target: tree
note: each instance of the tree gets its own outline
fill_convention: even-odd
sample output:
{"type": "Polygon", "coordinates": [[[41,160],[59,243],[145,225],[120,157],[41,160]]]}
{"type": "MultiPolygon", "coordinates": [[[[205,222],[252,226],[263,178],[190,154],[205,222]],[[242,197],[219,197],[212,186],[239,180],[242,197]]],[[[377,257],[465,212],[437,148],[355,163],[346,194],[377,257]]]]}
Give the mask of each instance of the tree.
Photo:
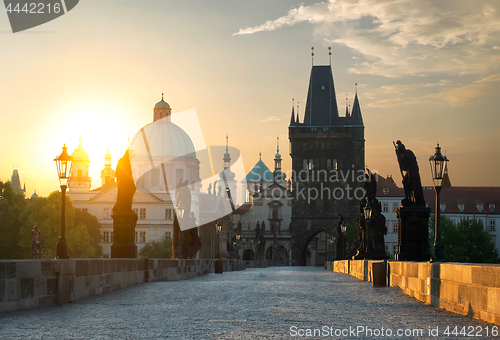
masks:
{"type": "MultiPolygon", "coordinates": [[[[483,222],[475,217],[473,219],[463,218],[455,225],[448,217],[441,215],[440,226],[441,239],[444,247],[444,256],[446,260],[451,262],[474,263],[500,263],[499,255],[488,233],[484,228],[483,222]]],[[[432,251],[434,240],[435,218],[435,214],[432,214],[429,224],[429,234],[432,251]]]]}
{"type": "MultiPolygon", "coordinates": [[[[61,192],[56,191],[51,193],[48,197],[36,197],[27,207],[23,213],[22,218],[25,222],[22,231],[20,246],[23,251],[23,258],[29,258],[31,253],[31,231],[36,223],[45,239],[47,247],[47,253],[49,258],[55,258],[57,254],[57,244],[59,241],[61,230],[61,192]]],[[[97,219],[88,213],[79,209],[75,209],[69,196],[66,195],[65,211],[66,219],[66,238],[68,246],[68,255],[72,258],[80,258],[99,257],[103,254],[99,243],[101,239],[100,232],[100,225],[97,219]]]]}
{"type": "Polygon", "coordinates": [[[21,231],[24,224],[21,215],[25,209],[27,204],[23,194],[12,189],[10,182],[0,182],[0,258],[7,259],[23,258],[23,251],[19,244],[21,237],[21,231]]]}
{"type": "Polygon", "coordinates": [[[154,241],[150,241],[144,244],[144,245],[139,252],[140,257],[145,258],[172,258],[172,240],[168,238],[164,238],[159,240],[154,241]]]}

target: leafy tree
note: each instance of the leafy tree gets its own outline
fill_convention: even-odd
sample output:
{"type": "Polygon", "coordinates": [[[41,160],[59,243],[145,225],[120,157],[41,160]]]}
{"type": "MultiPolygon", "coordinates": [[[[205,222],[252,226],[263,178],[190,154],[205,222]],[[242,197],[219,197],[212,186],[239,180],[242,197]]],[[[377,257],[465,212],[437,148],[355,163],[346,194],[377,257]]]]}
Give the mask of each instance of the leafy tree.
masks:
{"type": "MultiPolygon", "coordinates": [[[[483,222],[475,217],[470,220],[462,217],[456,225],[447,217],[441,214],[440,225],[441,238],[444,248],[444,256],[446,260],[451,262],[474,263],[500,263],[499,255],[488,233],[484,228],[483,222]]],[[[434,242],[435,214],[432,214],[429,224],[429,234],[432,252],[434,242]]]]}
{"type": "Polygon", "coordinates": [[[358,235],[358,227],[359,226],[347,223],[346,224],[347,227],[345,235],[347,243],[347,249],[350,249],[353,243],[357,237],[358,235]]]}
{"type": "MultiPolygon", "coordinates": [[[[31,231],[36,223],[44,238],[47,246],[47,253],[49,258],[55,258],[57,254],[57,243],[59,240],[61,229],[61,192],[57,191],[51,193],[48,197],[36,197],[27,207],[21,216],[25,222],[22,231],[20,246],[23,250],[23,258],[29,258],[31,255],[31,231]]],[[[100,232],[100,225],[97,218],[84,211],[74,208],[73,204],[69,196],[66,195],[65,209],[66,221],[66,239],[68,246],[68,255],[72,258],[78,258],[99,257],[102,253],[101,247],[99,243],[101,239],[100,232]]]]}
{"type": "Polygon", "coordinates": [[[21,238],[21,231],[24,224],[20,214],[25,210],[27,203],[23,194],[12,189],[10,182],[0,182],[0,258],[9,259],[21,258],[23,254],[22,248],[18,245],[21,238]]]}
{"type": "Polygon", "coordinates": [[[144,244],[144,245],[139,252],[140,257],[145,258],[172,258],[172,240],[168,238],[164,238],[159,240],[154,241],[150,241],[144,244]]]}

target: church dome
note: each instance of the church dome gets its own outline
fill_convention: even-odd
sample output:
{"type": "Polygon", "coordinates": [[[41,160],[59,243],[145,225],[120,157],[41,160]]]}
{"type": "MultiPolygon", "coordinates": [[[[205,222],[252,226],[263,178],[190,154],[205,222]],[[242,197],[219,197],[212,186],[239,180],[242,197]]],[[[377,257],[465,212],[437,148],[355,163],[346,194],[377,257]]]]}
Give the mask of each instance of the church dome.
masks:
{"type": "Polygon", "coordinates": [[[73,161],[78,160],[89,160],[89,156],[88,154],[82,146],[81,143],[81,139],[78,146],[71,155],[72,158],[73,156],[73,161]]]}
{"type": "Polygon", "coordinates": [[[169,104],[163,100],[163,96],[160,102],[159,100],[159,102],[155,104],[154,109],[169,109],[171,108],[169,104]]]}
{"type": "Polygon", "coordinates": [[[193,143],[187,133],[178,126],[170,121],[170,117],[160,119],[145,126],[136,133],[131,142],[132,153],[134,157],[149,157],[146,145],[148,146],[152,157],[169,158],[185,157],[196,158],[195,149],[193,143]]]}

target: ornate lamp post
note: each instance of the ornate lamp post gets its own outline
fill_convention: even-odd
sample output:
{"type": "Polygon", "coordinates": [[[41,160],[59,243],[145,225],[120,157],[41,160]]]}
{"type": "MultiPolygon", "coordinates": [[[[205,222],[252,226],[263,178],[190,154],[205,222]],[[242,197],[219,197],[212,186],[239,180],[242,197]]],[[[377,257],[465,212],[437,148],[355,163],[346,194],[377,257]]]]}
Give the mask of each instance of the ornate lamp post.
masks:
{"type": "Polygon", "coordinates": [[[236,254],[236,259],[238,260],[240,259],[239,252],[239,244],[241,236],[240,234],[236,234],[236,240],[235,244],[236,254]]]}
{"type": "Polygon", "coordinates": [[[368,201],[364,209],[365,227],[365,250],[366,248],[365,254],[365,258],[369,259],[371,256],[372,249],[370,239],[371,235],[369,230],[370,230],[369,226],[372,214],[372,209],[368,201]]]}
{"type": "Polygon", "coordinates": [[[67,152],[67,148],[64,143],[62,154],[57,157],[54,160],[56,163],[62,194],[61,221],[61,233],[59,241],[57,244],[57,259],[69,259],[66,240],[65,233],[65,195],[69,178],[70,173],[71,165],[73,159],[67,152]]]}
{"type": "Polygon", "coordinates": [[[430,157],[429,160],[431,169],[431,173],[433,180],[436,192],[436,205],[435,232],[434,249],[432,257],[430,262],[444,262],[444,255],[443,246],[441,242],[440,231],[440,195],[441,187],[443,179],[444,170],[448,161],[446,157],[441,154],[441,149],[438,143],[435,149],[435,154],[430,157]]]}
{"type": "Polygon", "coordinates": [[[345,260],[346,258],[346,253],[347,245],[346,238],[345,236],[347,227],[344,222],[341,226],[342,236],[342,259],[345,260]]]}
{"type": "Polygon", "coordinates": [[[182,251],[182,231],[180,227],[180,223],[179,221],[183,219],[184,212],[185,210],[180,202],[179,203],[175,209],[175,217],[174,224],[176,224],[177,225],[173,227],[179,228],[177,229],[178,233],[178,241],[177,254],[177,259],[181,259],[183,258],[182,251]]]}

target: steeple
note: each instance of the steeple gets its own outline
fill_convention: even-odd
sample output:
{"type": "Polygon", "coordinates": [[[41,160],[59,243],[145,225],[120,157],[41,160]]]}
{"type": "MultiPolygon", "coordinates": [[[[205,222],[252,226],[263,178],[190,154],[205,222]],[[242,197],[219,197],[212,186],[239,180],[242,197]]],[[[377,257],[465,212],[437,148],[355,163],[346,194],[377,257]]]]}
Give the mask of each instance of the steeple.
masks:
{"type": "Polygon", "coordinates": [[[21,188],[20,178],[19,174],[18,169],[13,169],[13,172],[11,178],[11,185],[13,190],[21,193],[25,194],[25,185],[23,190],[22,186],[21,188]]]}
{"type": "Polygon", "coordinates": [[[345,118],[346,116],[346,121],[349,122],[350,116],[349,112],[348,99],[348,94],[346,94],[346,111],[345,118]]]}
{"type": "Polygon", "coordinates": [[[226,134],[226,151],[223,158],[224,164],[224,170],[229,168],[230,167],[230,163],[231,159],[230,155],[228,151],[228,134],[226,134]]]}
{"type": "Polygon", "coordinates": [[[352,112],[351,117],[351,125],[355,125],[364,126],[361,112],[358,98],[357,93],[357,88],[356,90],[355,98],[354,100],[352,112]]]}
{"type": "Polygon", "coordinates": [[[449,163],[445,162],[445,168],[444,170],[442,184],[441,183],[442,188],[448,187],[452,187],[452,185],[449,177],[448,168],[448,164],[449,163]]]}
{"type": "Polygon", "coordinates": [[[296,124],[300,124],[299,117],[299,101],[297,104],[297,109],[296,120],[296,124]]]}
{"type": "Polygon", "coordinates": [[[154,109],[154,114],[153,121],[156,121],[163,118],[170,117],[171,115],[171,109],[170,105],[166,102],[165,102],[163,97],[164,95],[162,92],[162,98],[159,102],[155,104],[154,109]]]}
{"type": "Polygon", "coordinates": [[[90,189],[91,185],[91,177],[89,177],[89,164],[90,162],[88,153],[84,149],[81,144],[81,139],[80,137],[78,146],[70,156],[73,157],[68,188],[71,191],[86,191],[90,189]]]}
{"type": "Polygon", "coordinates": [[[274,177],[276,181],[283,181],[286,176],[282,173],[281,166],[281,162],[282,160],[281,155],[279,151],[279,134],[277,137],[277,152],[274,159],[275,163],[274,177]]]}
{"type": "Polygon", "coordinates": [[[333,79],[333,73],[330,65],[319,65],[312,67],[311,72],[307,99],[304,120],[304,124],[316,127],[329,127],[337,124],[339,115],[338,110],[333,79]]]}
{"type": "Polygon", "coordinates": [[[103,186],[112,183],[114,183],[115,179],[115,172],[111,167],[111,154],[109,150],[109,144],[108,144],[106,152],[104,156],[105,161],[104,162],[104,168],[101,172],[101,183],[103,186]]]}
{"type": "Polygon", "coordinates": [[[294,106],[294,99],[292,99],[292,113],[291,115],[290,126],[294,126],[295,125],[295,121],[294,106]]]}

